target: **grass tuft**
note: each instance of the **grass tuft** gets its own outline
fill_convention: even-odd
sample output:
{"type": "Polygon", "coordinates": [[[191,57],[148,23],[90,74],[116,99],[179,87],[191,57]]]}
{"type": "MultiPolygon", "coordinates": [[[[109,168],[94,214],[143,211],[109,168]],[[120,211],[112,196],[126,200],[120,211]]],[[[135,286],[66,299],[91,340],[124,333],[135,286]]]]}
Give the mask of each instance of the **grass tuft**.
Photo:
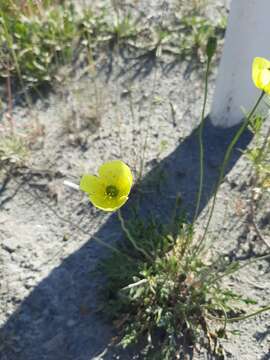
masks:
{"type": "Polygon", "coordinates": [[[24,164],[27,159],[29,155],[29,150],[24,138],[18,135],[9,135],[2,138],[0,138],[0,164],[5,165],[20,166],[24,164]]]}
{"type": "Polygon", "coordinates": [[[222,355],[219,339],[226,337],[227,323],[228,318],[239,315],[243,312],[243,305],[256,303],[225,287],[220,278],[235,271],[240,267],[238,263],[232,263],[219,257],[209,259],[209,254],[202,252],[194,256],[193,234],[193,225],[188,223],[183,215],[177,219],[173,227],[176,231],[172,231],[172,226],[166,226],[152,218],[147,222],[135,214],[126,224],[130,235],[139,247],[149,254],[152,260],[144,257],[141,252],[137,251],[127,239],[123,244],[119,245],[120,252],[114,253],[102,263],[100,270],[106,275],[107,284],[102,293],[105,314],[114,321],[119,333],[118,344],[124,348],[135,344],[139,346],[141,354],[148,359],[176,359],[190,347],[200,344],[216,355],[222,355]]]}

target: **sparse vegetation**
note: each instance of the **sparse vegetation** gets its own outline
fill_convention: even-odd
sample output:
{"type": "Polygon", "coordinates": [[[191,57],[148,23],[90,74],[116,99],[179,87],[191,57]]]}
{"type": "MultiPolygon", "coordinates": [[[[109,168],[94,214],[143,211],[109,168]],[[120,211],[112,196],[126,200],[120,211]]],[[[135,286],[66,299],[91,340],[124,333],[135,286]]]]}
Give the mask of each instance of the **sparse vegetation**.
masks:
{"type": "Polygon", "coordinates": [[[1,77],[14,76],[19,77],[21,82],[34,86],[46,82],[52,81],[55,74],[56,64],[62,64],[70,61],[71,57],[72,42],[75,34],[75,29],[72,8],[64,8],[60,6],[44,8],[34,8],[30,2],[26,7],[22,8],[16,5],[11,1],[7,1],[9,7],[9,11],[5,11],[1,8],[0,16],[1,26],[1,31],[0,35],[2,44],[1,51],[1,77]]]}
{"type": "MultiPolygon", "coordinates": [[[[196,223],[200,210],[204,181],[204,157],[203,136],[208,79],[212,57],[216,49],[216,37],[223,37],[226,25],[223,17],[216,25],[201,13],[205,5],[205,0],[192,0],[186,10],[175,14],[174,19],[151,22],[146,15],[136,16],[124,13],[115,5],[112,17],[104,8],[97,10],[87,9],[77,10],[70,1],[59,1],[47,0],[43,2],[3,0],[0,6],[0,78],[7,88],[7,106],[2,106],[7,116],[7,129],[0,138],[0,163],[5,171],[26,164],[31,144],[31,130],[22,137],[13,121],[12,93],[21,86],[25,93],[46,84],[53,85],[55,81],[62,82],[61,69],[64,65],[70,68],[77,62],[95,77],[95,60],[101,52],[106,59],[108,50],[121,56],[121,49],[135,56],[138,61],[145,56],[160,58],[165,54],[177,61],[186,60],[206,65],[204,103],[199,131],[200,169],[198,196],[193,219],[188,218],[178,197],[169,224],[165,224],[150,215],[148,219],[140,217],[138,209],[130,208],[129,219],[125,220],[119,210],[118,214],[123,233],[123,241],[114,247],[93,235],[93,239],[111,250],[110,255],[99,264],[99,270],[106,279],[106,283],[100,292],[101,310],[115,324],[118,334],[113,343],[125,348],[136,344],[136,353],[145,359],[166,360],[179,359],[190,350],[200,346],[220,360],[225,359],[222,344],[230,330],[229,323],[243,320],[269,310],[269,305],[254,309],[255,301],[234,290],[232,285],[224,284],[223,279],[257,261],[270,258],[268,254],[246,262],[232,261],[230,257],[211,250],[211,240],[208,229],[214,211],[217,194],[224,177],[226,169],[235,145],[248,125],[255,136],[254,146],[248,149],[245,154],[253,165],[251,212],[254,227],[267,246],[268,244],[257,226],[254,217],[256,202],[270,187],[270,148],[269,131],[263,140],[260,135],[265,119],[254,112],[264,96],[264,91],[255,106],[235,135],[225,154],[204,230],[202,235],[197,233],[196,223]]],[[[74,147],[79,145],[82,152],[87,151],[89,132],[93,133],[100,125],[101,97],[94,85],[93,95],[86,92],[83,106],[81,89],[61,94],[70,106],[62,110],[62,133],[68,136],[68,144],[74,147]]],[[[91,177],[97,188],[92,195],[92,187],[86,186],[86,193],[99,208],[108,211],[117,209],[124,204],[120,199],[127,201],[132,184],[132,175],[127,183],[123,172],[122,188],[111,184],[112,175],[109,171],[106,187],[106,201],[111,202],[108,207],[98,201],[104,196],[104,176],[91,177]],[[112,206],[117,198],[119,202],[118,207],[112,206]]],[[[166,180],[166,168],[158,165],[145,183],[151,188],[158,187],[166,180]]],[[[167,98],[156,95],[154,83],[148,118],[152,115],[153,106],[168,105],[167,98]]],[[[145,136],[144,146],[141,150],[141,167],[138,177],[140,181],[143,174],[149,123],[142,132],[145,136]]],[[[66,155],[64,171],[69,171],[77,160],[76,156],[68,162],[71,152],[66,155]]],[[[110,140],[115,129],[106,129],[106,132],[98,134],[93,142],[105,135],[110,140]]],[[[131,120],[136,124],[130,89],[125,91],[130,99],[131,120]]],[[[53,159],[57,164],[68,145],[64,144],[53,159]]],[[[160,140],[159,158],[168,145],[168,140],[160,140]]],[[[37,126],[33,135],[35,143],[36,136],[43,135],[43,128],[37,126]]],[[[86,229],[71,223],[71,227],[88,236],[86,229]]],[[[85,209],[75,209],[71,217],[83,214],[85,209]]],[[[173,103],[169,102],[173,119],[177,113],[173,103]]],[[[106,147],[108,143],[102,142],[92,153],[106,147]]],[[[44,182],[37,184],[44,189],[51,188],[44,182]]],[[[69,223],[61,214],[59,220],[69,223]]],[[[65,234],[62,240],[66,243],[67,239],[65,234]]],[[[85,186],[90,175],[86,175],[85,186]]],[[[74,190],[79,187],[71,183],[74,190]]]]}
{"type": "Polygon", "coordinates": [[[87,59],[89,49],[96,51],[101,46],[107,44],[123,46],[128,45],[130,50],[139,48],[148,51],[157,50],[160,55],[164,45],[167,52],[186,58],[196,54],[202,60],[203,49],[209,36],[215,33],[219,35],[225,30],[221,24],[214,25],[209,20],[198,15],[181,15],[176,18],[172,27],[166,24],[153,26],[150,30],[145,21],[140,18],[133,18],[131,14],[125,15],[118,11],[112,19],[107,16],[105,8],[96,13],[89,9],[78,12],[69,0],[57,5],[52,0],[43,3],[28,1],[22,5],[11,0],[5,0],[0,6],[0,31],[1,47],[0,78],[4,79],[8,77],[20,79],[20,86],[36,88],[45,83],[50,84],[57,79],[57,73],[61,66],[73,63],[81,51],[87,59]]]}
{"type": "Polygon", "coordinates": [[[10,134],[8,135],[0,138],[0,166],[5,165],[20,166],[24,164],[27,159],[29,155],[29,149],[24,138],[18,135],[14,135],[10,134]]]}
{"type": "Polygon", "coordinates": [[[119,331],[118,343],[125,348],[132,344],[137,344],[145,359],[177,359],[191,347],[198,343],[222,359],[223,350],[218,340],[226,337],[227,331],[227,323],[242,314],[248,304],[257,304],[253,300],[244,297],[223,285],[221,279],[239,269],[240,263],[236,262],[232,263],[227,259],[218,255],[213,256],[210,250],[204,250],[196,254],[194,240],[194,230],[193,225],[188,223],[183,214],[175,222],[173,227],[162,224],[151,218],[147,223],[135,213],[126,223],[128,231],[134,242],[148,254],[147,258],[134,248],[127,238],[124,244],[118,247],[119,252],[113,254],[103,262],[101,269],[107,276],[107,286],[102,293],[105,313],[114,321],[119,331]]]}

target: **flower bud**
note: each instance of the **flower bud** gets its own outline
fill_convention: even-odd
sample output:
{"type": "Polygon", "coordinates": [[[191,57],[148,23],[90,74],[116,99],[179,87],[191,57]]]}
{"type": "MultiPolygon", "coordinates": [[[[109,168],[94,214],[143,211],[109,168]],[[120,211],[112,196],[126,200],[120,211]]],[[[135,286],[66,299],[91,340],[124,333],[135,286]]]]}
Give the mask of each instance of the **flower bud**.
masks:
{"type": "Polygon", "coordinates": [[[211,35],[208,39],[208,40],[206,48],[206,53],[209,61],[211,60],[216,51],[217,45],[217,41],[216,37],[212,36],[211,35]]]}

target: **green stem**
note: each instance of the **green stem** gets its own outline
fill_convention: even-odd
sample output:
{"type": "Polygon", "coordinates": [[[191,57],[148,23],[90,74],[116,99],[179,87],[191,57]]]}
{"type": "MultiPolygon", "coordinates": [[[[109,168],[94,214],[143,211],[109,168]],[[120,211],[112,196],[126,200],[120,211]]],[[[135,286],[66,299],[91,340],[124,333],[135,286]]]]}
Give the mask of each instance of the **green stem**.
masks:
{"type": "Polygon", "coordinates": [[[219,276],[215,278],[215,282],[219,282],[220,280],[226,276],[228,276],[237,271],[239,271],[246,267],[247,266],[251,265],[257,262],[257,261],[269,259],[270,258],[270,254],[268,254],[261,256],[257,257],[254,259],[250,261],[248,261],[244,264],[240,266],[239,267],[232,270],[219,276]]]}
{"type": "Polygon", "coordinates": [[[228,320],[228,319],[226,311],[222,305],[221,306],[222,310],[224,314],[224,321],[223,330],[225,334],[227,326],[228,320]]]}
{"type": "Polygon", "coordinates": [[[118,217],[120,221],[122,229],[126,235],[128,240],[129,240],[134,248],[139,252],[143,254],[146,259],[152,261],[152,259],[150,255],[142,248],[138,246],[136,242],[130,233],[130,232],[126,226],[120,210],[118,210],[118,217]]]}
{"type": "Polygon", "coordinates": [[[204,174],[204,151],[202,133],[203,135],[203,129],[205,122],[205,111],[207,99],[208,89],[208,81],[211,58],[208,57],[206,70],[205,77],[204,98],[200,124],[199,129],[198,138],[199,136],[199,143],[200,165],[200,170],[199,187],[196,204],[195,215],[194,213],[193,224],[196,218],[197,218],[200,206],[202,193],[204,174]]]}
{"type": "Polygon", "coordinates": [[[227,322],[232,322],[244,320],[250,318],[266,311],[269,311],[270,309],[270,305],[266,306],[254,312],[243,316],[235,317],[227,319],[227,322]]]}
{"type": "Polygon", "coordinates": [[[95,236],[91,236],[92,239],[97,243],[107,248],[112,251],[117,253],[121,255],[123,255],[123,253],[113,246],[107,243],[99,238],[95,236]]]}
{"type": "Polygon", "coordinates": [[[215,206],[218,191],[223,179],[226,167],[230,159],[233,149],[235,145],[246,128],[250,120],[254,114],[256,110],[264,95],[264,91],[263,90],[253,108],[241,126],[236,133],[228,147],[225,154],[223,162],[221,166],[221,168],[219,176],[214,192],[212,204],[208,220],[205,229],[204,233],[197,247],[196,248],[195,252],[199,252],[201,245],[202,245],[207,234],[208,230],[213,214],[215,206]]]}
{"type": "MultiPolygon", "coordinates": [[[[245,320],[249,318],[253,317],[259,314],[270,310],[270,305],[268,305],[252,313],[245,315],[237,317],[227,318],[227,323],[230,323],[245,320]]],[[[220,321],[224,321],[224,319],[222,318],[216,317],[212,315],[210,315],[210,317],[216,320],[220,321]]]]}

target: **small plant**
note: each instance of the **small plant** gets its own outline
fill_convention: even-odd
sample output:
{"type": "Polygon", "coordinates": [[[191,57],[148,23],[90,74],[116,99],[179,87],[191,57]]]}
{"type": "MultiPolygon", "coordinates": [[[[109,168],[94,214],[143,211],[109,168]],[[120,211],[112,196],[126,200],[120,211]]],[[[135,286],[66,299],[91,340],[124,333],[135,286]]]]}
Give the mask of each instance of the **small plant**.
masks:
{"type": "Polygon", "coordinates": [[[128,241],[117,248],[120,252],[114,253],[100,265],[107,278],[107,285],[102,294],[105,312],[117,325],[119,332],[118,344],[125,348],[132,344],[138,344],[141,352],[148,359],[176,359],[190,347],[200,343],[213,353],[222,355],[222,351],[217,339],[226,337],[226,326],[227,318],[240,315],[243,311],[242,305],[254,303],[251,299],[247,299],[236,293],[230,288],[225,288],[220,280],[228,272],[236,271],[239,267],[238,263],[231,264],[220,257],[214,258],[211,262],[207,261],[206,252],[194,256],[193,237],[193,228],[183,216],[175,222],[176,232],[152,219],[147,223],[135,214],[133,218],[126,223],[130,235],[135,243],[147,253],[150,259],[144,258],[128,241]]]}
{"type": "Polygon", "coordinates": [[[1,50],[0,76],[5,77],[8,71],[11,75],[20,78],[21,82],[33,86],[52,81],[57,68],[58,63],[63,64],[69,62],[71,58],[73,40],[75,35],[74,14],[72,7],[64,8],[60,6],[52,8],[44,9],[43,14],[34,12],[29,15],[22,12],[20,8],[13,7],[11,13],[0,8],[0,20],[1,24],[0,37],[2,45],[1,50]]]}
{"type": "Polygon", "coordinates": [[[180,34],[179,44],[180,54],[183,57],[190,57],[194,55],[201,61],[205,61],[205,49],[207,42],[208,38],[212,36],[219,36],[224,34],[225,28],[220,22],[216,25],[212,24],[207,18],[197,15],[187,15],[180,19],[180,26],[182,30],[180,34]]]}
{"type": "Polygon", "coordinates": [[[122,18],[116,17],[114,23],[108,28],[108,32],[110,36],[111,40],[111,41],[116,42],[119,44],[123,43],[125,40],[132,39],[130,40],[135,39],[138,33],[137,26],[138,24],[132,19],[131,15],[127,15],[122,18]]]}
{"type": "Polygon", "coordinates": [[[139,35],[136,40],[136,46],[146,51],[150,51],[160,57],[164,51],[165,52],[182,59],[193,59],[195,55],[197,61],[203,62],[206,60],[205,55],[205,48],[209,37],[214,36],[221,38],[224,36],[226,26],[223,19],[215,25],[203,15],[183,14],[181,13],[176,15],[176,18],[174,22],[169,24],[165,23],[159,24],[152,27],[146,31],[139,32],[139,35]]]}
{"type": "Polygon", "coordinates": [[[4,137],[0,138],[0,164],[16,166],[20,166],[24,164],[28,157],[29,156],[29,152],[25,139],[17,135],[16,135],[11,134],[4,137]]]}

